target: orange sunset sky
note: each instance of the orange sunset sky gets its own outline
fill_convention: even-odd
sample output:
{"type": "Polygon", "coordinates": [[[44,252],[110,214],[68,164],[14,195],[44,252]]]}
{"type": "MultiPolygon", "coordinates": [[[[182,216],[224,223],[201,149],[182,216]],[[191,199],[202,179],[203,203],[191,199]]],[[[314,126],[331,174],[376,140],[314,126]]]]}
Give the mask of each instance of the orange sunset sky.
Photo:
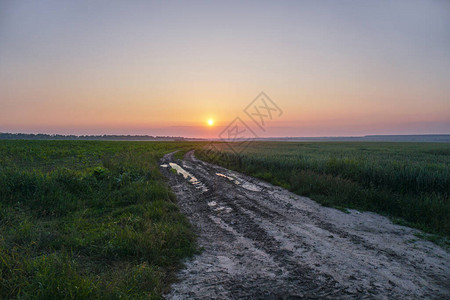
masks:
{"type": "Polygon", "coordinates": [[[141,1],[14,1],[0,1],[0,132],[79,134],[138,134],[198,137],[214,137],[237,116],[245,118],[244,108],[263,90],[284,112],[281,116],[270,121],[261,136],[334,136],[380,134],[450,134],[450,3],[445,1],[141,1]],[[213,126],[206,125],[209,119],[215,120],[213,126]]]}

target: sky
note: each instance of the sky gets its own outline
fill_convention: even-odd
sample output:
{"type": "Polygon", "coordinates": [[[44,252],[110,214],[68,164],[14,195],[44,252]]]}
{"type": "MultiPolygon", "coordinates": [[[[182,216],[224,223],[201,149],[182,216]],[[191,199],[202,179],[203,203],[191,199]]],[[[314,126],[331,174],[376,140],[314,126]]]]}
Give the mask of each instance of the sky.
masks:
{"type": "Polygon", "coordinates": [[[97,1],[0,0],[0,132],[79,134],[140,134],[215,138],[237,117],[259,136],[355,136],[371,134],[450,134],[450,0],[363,1],[97,1]],[[263,91],[279,109],[261,128],[245,112],[246,107],[263,91]],[[209,119],[215,120],[213,126],[206,124],[209,119]]]}

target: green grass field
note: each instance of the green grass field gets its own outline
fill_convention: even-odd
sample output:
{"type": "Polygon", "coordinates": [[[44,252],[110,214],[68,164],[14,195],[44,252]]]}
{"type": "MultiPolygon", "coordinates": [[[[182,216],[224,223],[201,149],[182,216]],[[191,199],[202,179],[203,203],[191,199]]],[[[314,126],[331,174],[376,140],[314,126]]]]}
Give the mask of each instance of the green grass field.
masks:
{"type": "Polygon", "coordinates": [[[93,299],[160,298],[174,278],[174,273],[180,266],[180,260],[191,255],[196,251],[194,234],[187,220],[179,211],[174,197],[158,169],[158,161],[165,152],[192,147],[191,143],[158,142],[9,141],[0,141],[0,298],[43,299],[93,299]]]}
{"type": "MultiPolygon", "coordinates": [[[[429,233],[450,237],[450,143],[396,143],[344,142],[340,143],[322,142],[254,142],[238,156],[229,150],[226,144],[220,143],[214,144],[222,154],[216,162],[226,167],[246,173],[284,187],[300,195],[307,196],[324,205],[343,209],[352,208],[378,212],[391,217],[397,222],[422,229],[429,233]]],[[[201,158],[208,160],[210,156],[203,155],[198,151],[201,158]]]]}

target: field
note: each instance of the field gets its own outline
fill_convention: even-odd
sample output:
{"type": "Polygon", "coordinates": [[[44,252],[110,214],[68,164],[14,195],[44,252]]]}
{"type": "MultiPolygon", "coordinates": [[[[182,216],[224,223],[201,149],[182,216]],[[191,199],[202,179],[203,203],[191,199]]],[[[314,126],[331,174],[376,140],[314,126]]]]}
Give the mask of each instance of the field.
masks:
{"type": "Polygon", "coordinates": [[[195,238],[190,225],[177,208],[175,198],[158,169],[158,162],[164,153],[193,146],[189,143],[153,142],[13,141],[0,141],[0,298],[66,299],[95,298],[115,299],[132,298],[160,298],[174,277],[174,273],[180,266],[180,260],[196,252],[195,238]]]}
{"type": "MultiPolygon", "coordinates": [[[[297,194],[310,197],[321,204],[342,209],[350,208],[377,212],[392,217],[395,222],[419,228],[429,233],[450,237],[450,145],[445,143],[368,143],[357,142],[353,143],[309,142],[288,143],[274,142],[254,142],[240,154],[234,154],[225,143],[214,144],[221,154],[217,157],[211,153],[206,154],[197,151],[202,159],[213,161],[231,169],[245,173],[284,187],[297,194]]],[[[432,239],[438,236],[427,236],[432,239]]]]}
{"type": "MultiPolygon", "coordinates": [[[[196,156],[281,186],[300,195],[309,197],[326,206],[332,206],[345,211],[350,208],[377,212],[390,217],[396,222],[421,229],[433,235],[424,236],[447,246],[450,232],[450,144],[414,143],[299,143],[254,142],[241,154],[232,153],[225,143],[215,143],[220,155],[215,160],[201,151],[205,143],[193,142],[122,142],[90,141],[0,141],[0,298],[44,299],[53,298],[83,299],[88,298],[160,298],[168,289],[181,265],[181,260],[198,252],[194,232],[185,216],[180,213],[175,197],[159,169],[159,161],[164,154],[180,149],[173,159],[181,159],[188,150],[196,149],[196,156]]],[[[175,181],[184,179],[173,173],[175,181]]],[[[218,200],[227,198],[219,192],[218,200]]],[[[233,223],[245,221],[240,216],[233,223]]]]}

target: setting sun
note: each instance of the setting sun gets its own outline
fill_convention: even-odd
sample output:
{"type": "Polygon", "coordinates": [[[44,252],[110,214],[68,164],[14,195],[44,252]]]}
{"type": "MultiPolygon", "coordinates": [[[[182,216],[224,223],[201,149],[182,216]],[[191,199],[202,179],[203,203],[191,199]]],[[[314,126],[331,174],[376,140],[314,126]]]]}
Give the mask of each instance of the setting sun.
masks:
{"type": "Polygon", "coordinates": [[[209,126],[212,126],[214,124],[214,120],[212,119],[208,119],[208,121],[207,122],[209,126]]]}

